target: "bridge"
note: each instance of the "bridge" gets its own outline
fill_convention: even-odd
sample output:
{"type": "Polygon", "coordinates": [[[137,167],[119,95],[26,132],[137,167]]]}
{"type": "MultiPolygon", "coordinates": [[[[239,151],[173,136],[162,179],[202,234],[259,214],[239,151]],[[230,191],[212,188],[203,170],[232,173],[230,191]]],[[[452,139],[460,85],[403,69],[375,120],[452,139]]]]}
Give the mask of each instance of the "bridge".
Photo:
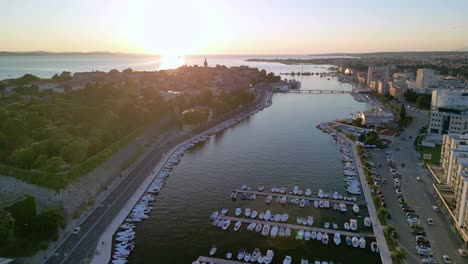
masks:
{"type": "Polygon", "coordinates": [[[291,89],[287,92],[290,93],[294,93],[313,94],[337,94],[352,93],[352,91],[350,90],[333,90],[315,89],[291,89]]]}

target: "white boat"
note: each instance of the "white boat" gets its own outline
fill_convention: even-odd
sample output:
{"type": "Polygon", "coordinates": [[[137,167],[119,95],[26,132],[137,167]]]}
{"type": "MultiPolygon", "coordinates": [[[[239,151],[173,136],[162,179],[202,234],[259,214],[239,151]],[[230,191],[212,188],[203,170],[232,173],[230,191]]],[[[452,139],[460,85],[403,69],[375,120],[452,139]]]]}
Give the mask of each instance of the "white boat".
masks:
{"type": "Polygon", "coordinates": [[[305,196],[309,196],[307,197],[311,196],[312,192],[310,188],[307,188],[305,192],[305,196]]]}
{"type": "Polygon", "coordinates": [[[252,211],[251,216],[249,216],[253,219],[255,219],[257,217],[258,213],[257,211],[252,211]]]}
{"type": "Polygon", "coordinates": [[[260,212],[259,217],[260,220],[263,220],[264,218],[265,213],[264,212],[260,212]]]}
{"type": "Polygon", "coordinates": [[[296,236],[296,240],[303,240],[304,232],[304,230],[299,230],[296,236]]]}
{"type": "Polygon", "coordinates": [[[361,248],[365,248],[366,246],[366,241],[362,236],[359,240],[359,247],[361,248]]]}
{"type": "Polygon", "coordinates": [[[372,224],[372,222],[370,218],[369,217],[365,217],[364,220],[364,224],[366,227],[370,227],[372,224]]]}
{"type": "Polygon", "coordinates": [[[294,195],[298,195],[299,191],[299,190],[298,186],[294,186],[293,191],[292,191],[294,195]]]}
{"type": "Polygon", "coordinates": [[[244,213],[246,217],[249,217],[251,214],[251,209],[250,208],[246,208],[244,213]]]}
{"type": "Polygon", "coordinates": [[[135,225],[130,223],[126,223],[122,225],[121,224],[120,228],[125,229],[134,229],[135,227],[135,225]]]}
{"type": "Polygon", "coordinates": [[[271,232],[270,235],[273,239],[274,238],[277,236],[279,230],[278,226],[273,226],[273,228],[271,228],[271,232]]]}
{"type": "Polygon", "coordinates": [[[339,196],[338,192],[334,192],[333,195],[333,199],[337,200],[339,197],[339,196]]]}
{"type": "Polygon", "coordinates": [[[289,215],[285,213],[281,215],[281,222],[287,222],[289,216],[287,216],[289,215]]]}
{"type": "Polygon", "coordinates": [[[241,221],[237,221],[234,227],[234,231],[238,231],[240,229],[241,225],[241,221]]]}
{"type": "Polygon", "coordinates": [[[287,203],[287,197],[286,196],[282,196],[279,201],[279,203],[283,205],[287,203]]]}
{"type": "Polygon", "coordinates": [[[318,197],[321,198],[323,198],[324,194],[322,189],[319,189],[318,193],[318,197]]]}
{"type": "Polygon", "coordinates": [[[307,241],[310,240],[311,235],[310,231],[305,231],[304,235],[304,239],[307,241]]]}
{"type": "Polygon", "coordinates": [[[285,236],[288,237],[291,235],[291,230],[288,226],[285,231],[285,236]]]}
{"type": "Polygon", "coordinates": [[[224,220],[222,228],[223,230],[227,230],[229,227],[231,223],[231,221],[229,220],[224,220]]]}
{"type": "Polygon", "coordinates": [[[283,259],[283,264],[291,264],[292,260],[291,256],[286,256],[284,260],[283,259]]]}
{"type": "Polygon", "coordinates": [[[262,224],[259,223],[255,228],[255,232],[257,232],[257,233],[261,231],[262,229],[262,224]]]}
{"type": "Polygon", "coordinates": [[[286,188],[285,187],[281,187],[279,190],[280,193],[283,194],[286,192],[286,188]]]}
{"type": "Polygon", "coordinates": [[[260,233],[264,236],[267,236],[268,235],[270,230],[270,226],[267,224],[265,224],[262,229],[262,233],[260,233]]]}
{"type": "Polygon", "coordinates": [[[301,264],[309,264],[309,263],[308,259],[306,259],[302,258],[301,260],[301,264]]]}
{"type": "Polygon", "coordinates": [[[339,206],[341,212],[346,212],[347,210],[347,208],[345,204],[344,203],[340,203],[339,206]]]}
{"type": "Polygon", "coordinates": [[[264,263],[265,257],[265,256],[260,255],[257,260],[258,263],[260,264],[264,263]]]}
{"type": "Polygon", "coordinates": [[[274,221],[277,222],[281,221],[281,214],[276,214],[274,217],[274,221]]]}
{"type": "Polygon", "coordinates": [[[319,207],[319,201],[315,200],[314,203],[314,207],[317,208],[319,207]]]}
{"type": "Polygon", "coordinates": [[[223,220],[219,220],[219,221],[216,225],[216,227],[221,228],[222,228],[225,221],[223,220]]]}
{"type": "Polygon", "coordinates": [[[356,213],[360,212],[359,211],[359,206],[356,204],[354,204],[353,207],[353,211],[356,213]]]}
{"type": "Polygon", "coordinates": [[[266,202],[267,204],[271,203],[272,197],[271,195],[270,195],[266,197],[266,202]]]}
{"type": "Polygon", "coordinates": [[[304,206],[305,208],[305,200],[303,199],[301,199],[299,205],[299,206],[303,208],[304,206]]]}
{"type": "Polygon", "coordinates": [[[241,248],[237,256],[238,260],[243,260],[243,259],[245,255],[245,250],[241,248]]]}
{"type": "Polygon", "coordinates": [[[256,223],[250,223],[247,228],[248,231],[253,231],[255,229],[256,225],[256,223]]]}
{"type": "Polygon", "coordinates": [[[285,235],[285,230],[282,226],[281,228],[280,226],[278,234],[280,237],[284,237],[285,235]]]}
{"type": "Polygon", "coordinates": [[[260,192],[263,192],[265,188],[265,186],[264,185],[260,185],[258,188],[259,193],[260,192]]]}
{"type": "Polygon", "coordinates": [[[229,251],[226,255],[227,260],[228,259],[231,259],[232,257],[232,253],[230,252],[229,251]]]}
{"type": "Polygon", "coordinates": [[[359,239],[357,237],[353,237],[352,239],[352,243],[353,247],[357,248],[359,245],[359,239]]]}
{"type": "Polygon", "coordinates": [[[302,224],[303,220],[303,217],[299,216],[298,216],[296,220],[297,220],[297,224],[302,224]]]}
{"type": "Polygon", "coordinates": [[[350,229],[353,231],[357,230],[357,220],[355,219],[350,219],[350,229]]]}
{"type": "Polygon", "coordinates": [[[324,207],[324,202],[325,201],[321,200],[319,202],[319,207],[322,208],[324,207]]]}
{"type": "Polygon", "coordinates": [[[312,226],[314,221],[313,218],[313,216],[308,216],[307,223],[308,226],[312,226]]]}
{"type": "Polygon", "coordinates": [[[264,263],[266,264],[270,264],[274,256],[274,252],[271,250],[267,250],[267,252],[264,259],[264,263]]]}
{"type": "Polygon", "coordinates": [[[320,241],[322,240],[323,234],[321,232],[317,232],[316,237],[317,240],[320,241]]]}
{"type": "Polygon", "coordinates": [[[329,222],[325,222],[324,226],[327,230],[330,226],[330,223],[329,222]]]}
{"type": "Polygon", "coordinates": [[[242,184],[241,187],[242,190],[246,190],[248,186],[246,185],[248,184],[242,184]]]}
{"type": "Polygon", "coordinates": [[[325,200],[324,203],[324,207],[326,208],[330,208],[330,202],[327,200],[325,200]]]}
{"type": "Polygon", "coordinates": [[[249,262],[251,257],[251,254],[247,252],[246,252],[244,257],[244,261],[249,262]]]}
{"type": "Polygon", "coordinates": [[[315,240],[317,236],[317,235],[316,231],[312,231],[311,234],[311,239],[315,240]]]}
{"type": "Polygon", "coordinates": [[[264,217],[263,217],[265,221],[269,221],[269,220],[271,216],[271,211],[269,210],[268,209],[264,215],[264,217]]]}
{"type": "Polygon", "coordinates": [[[209,253],[210,256],[212,256],[216,253],[217,249],[216,245],[213,245],[209,253]]]}
{"type": "Polygon", "coordinates": [[[340,233],[335,233],[334,236],[334,242],[337,246],[338,245],[342,242],[341,241],[340,233]]]}
{"type": "Polygon", "coordinates": [[[220,212],[216,211],[212,213],[210,217],[210,221],[212,221],[216,219],[219,215],[219,213],[220,212]]]}
{"type": "Polygon", "coordinates": [[[332,223],[333,229],[338,229],[338,227],[337,223],[333,223],[333,225],[332,223]]]}
{"type": "Polygon", "coordinates": [[[348,222],[345,222],[344,225],[345,230],[350,230],[350,226],[348,222]]]}
{"type": "Polygon", "coordinates": [[[235,214],[236,216],[240,216],[242,212],[242,209],[240,208],[236,208],[235,214]]]}
{"type": "Polygon", "coordinates": [[[374,252],[379,252],[379,250],[377,242],[376,243],[375,241],[371,243],[371,251],[374,252]]]}
{"type": "Polygon", "coordinates": [[[251,255],[250,260],[251,262],[255,262],[257,261],[259,256],[261,256],[261,253],[259,249],[257,248],[255,248],[253,253],[251,255]]]}
{"type": "Polygon", "coordinates": [[[347,245],[350,246],[352,245],[352,238],[350,236],[346,236],[346,239],[345,240],[347,245]]]}
{"type": "Polygon", "coordinates": [[[225,209],[227,208],[223,209],[222,208],[221,215],[225,216],[223,215],[226,215],[228,213],[229,209],[225,209]]]}
{"type": "Polygon", "coordinates": [[[329,235],[326,233],[325,232],[322,236],[322,243],[324,244],[328,244],[329,240],[329,235]]]}
{"type": "Polygon", "coordinates": [[[303,222],[302,223],[303,225],[307,225],[307,219],[305,218],[303,218],[303,222]]]}

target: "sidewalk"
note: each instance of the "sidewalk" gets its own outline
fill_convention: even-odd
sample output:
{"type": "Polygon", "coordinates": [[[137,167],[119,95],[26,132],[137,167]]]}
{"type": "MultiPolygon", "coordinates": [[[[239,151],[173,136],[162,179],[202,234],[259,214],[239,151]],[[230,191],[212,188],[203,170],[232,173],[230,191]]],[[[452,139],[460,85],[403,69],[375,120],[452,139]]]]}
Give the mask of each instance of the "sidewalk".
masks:
{"type": "Polygon", "coordinates": [[[354,158],[360,179],[363,192],[366,201],[369,214],[373,224],[372,226],[376,239],[378,245],[382,263],[385,264],[389,264],[393,263],[391,256],[384,234],[383,229],[378,218],[376,208],[367,182],[365,176],[360,159],[358,154],[357,149],[353,141],[352,141],[340,132],[337,131],[327,125],[329,129],[333,131],[342,138],[346,140],[352,146],[354,158]]]}

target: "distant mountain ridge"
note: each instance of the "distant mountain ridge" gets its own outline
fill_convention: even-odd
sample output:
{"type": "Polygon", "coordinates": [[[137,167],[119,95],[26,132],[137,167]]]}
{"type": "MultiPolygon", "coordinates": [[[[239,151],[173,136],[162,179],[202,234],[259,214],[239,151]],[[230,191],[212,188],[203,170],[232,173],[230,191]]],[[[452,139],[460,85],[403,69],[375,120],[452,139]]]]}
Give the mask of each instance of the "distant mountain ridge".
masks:
{"type": "Polygon", "coordinates": [[[134,54],[130,53],[110,52],[103,51],[83,52],[57,52],[39,51],[17,52],[4,51],[0,51],[0,56],[40,56],[61,55],[149,55],[147,54],[134,54]]]}
{"type": "Polygon", "coordinates": [[[459,51],[402,51],[392,52],[388,51],[367,53],[337,53],[315,54],[308,54],[311,56],[349,56],[365,58],[374,57],[372,58],[379,57],[392,57],[425,56],[430,56],[453,55],[468,54],[468,51],[461,50],[459,51]]]}

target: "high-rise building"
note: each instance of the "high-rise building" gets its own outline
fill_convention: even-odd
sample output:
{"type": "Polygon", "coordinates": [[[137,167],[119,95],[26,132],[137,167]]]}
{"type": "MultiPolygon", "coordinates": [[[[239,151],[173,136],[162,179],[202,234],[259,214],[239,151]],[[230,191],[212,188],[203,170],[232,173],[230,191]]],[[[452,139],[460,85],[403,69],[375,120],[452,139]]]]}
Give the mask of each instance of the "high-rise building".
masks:
{"type": "Polygon", "coordinates": [[[389,65],[385,66],[369,66],[368,70],[367,81],[367,85],[370,85],[372,81],[378,81],[387,82],[389,81],[390,69],[389,65]]]}
{"type": "Polygon", "coordinates": [[[441,107],[449,105],[463,105],[468,106],[468,89],[434,89],[432,92],[431,108],[432,110],[436,110],[440,107],[441,107]]]}
{"type": "Polygon", "coordinates": [[[423,69],[419,69],[417,70],[416,83],[416,89],[422,89],[434,87],[437,81],[437,75],[435,71],[436,70],[424,68],[423,69]]]}

